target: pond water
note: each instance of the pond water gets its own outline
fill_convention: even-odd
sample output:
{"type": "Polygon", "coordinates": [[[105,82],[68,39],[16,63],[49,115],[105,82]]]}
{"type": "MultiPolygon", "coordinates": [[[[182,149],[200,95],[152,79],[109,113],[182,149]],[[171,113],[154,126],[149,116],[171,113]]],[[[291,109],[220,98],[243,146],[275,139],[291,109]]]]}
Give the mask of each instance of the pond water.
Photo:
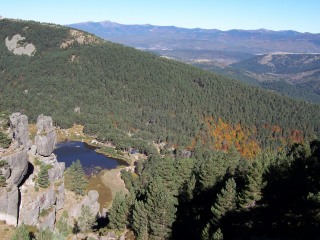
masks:
{"type": "Polygon", "coordinates": [[[86,174],[89,175],[93,173],[97,173],[103,169],[112,169],[117,167],[122,164],[118,160],[110,158],[94,150],[98,149],[83,142],[77,141],[67,141],[65,142],[57,143],[54,153],[56,155],[59,162],[65,162],[66,168],[70,166],[71,164],[79,159],[81,163],[86,174]]]}

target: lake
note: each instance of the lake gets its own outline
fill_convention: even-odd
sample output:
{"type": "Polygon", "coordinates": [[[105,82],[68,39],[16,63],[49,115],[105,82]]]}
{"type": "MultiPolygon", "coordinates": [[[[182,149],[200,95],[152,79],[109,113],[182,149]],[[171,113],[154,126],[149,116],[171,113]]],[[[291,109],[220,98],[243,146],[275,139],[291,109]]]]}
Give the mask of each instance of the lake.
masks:
{"type": "Polygon", "coordinates": [[[121,164],[118,160],[110,158],[102,154],[95,151],[97,148],[89,145],[83,142],[77,141],[68,141],[62,142],[57,144],[55,150],[52,152],[56,155],[59,162],[65,162],[66,168],[70,166],[71,164],[79,159],[81,163],[86,174],[89,175],[93,173],[97,173],[103,169],[111,169],[116,168],[121,164]]]}

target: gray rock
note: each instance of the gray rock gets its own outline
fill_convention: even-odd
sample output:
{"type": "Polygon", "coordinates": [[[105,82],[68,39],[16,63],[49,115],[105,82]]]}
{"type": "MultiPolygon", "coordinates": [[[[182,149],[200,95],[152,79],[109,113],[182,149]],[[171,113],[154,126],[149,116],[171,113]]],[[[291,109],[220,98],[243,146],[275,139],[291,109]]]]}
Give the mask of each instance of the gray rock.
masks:
{"type": "Polygon", "coordinates": [[[58,164],[58,162],[55,155],[53,154],[51,154],[51,155],[47,157],[41,156],[40,157],[40,161],[41,161],[46,164],[55,165],[57,162],[58,164]]]}
{"type": "Polygon", "coordinates": [[[56,181],[63,178],[63,174],[65,169],[65,163],[63,162],[58,162],[60,163],[56,162],[58,163],[54,164],[52,168],[48,170],[49,181],[52,182],[56,181]]]}
{"type": "Polygon", "coordinates": [[[18,146],[22,146],[22,145],[28,148],[30,145],[29,134],[28,121],[28,117],[25,115],[20,114],[22,113],[14,113],[10,115],[10,129],[12,134],[12,138],[18,143],[18,146]]]}
{"type": "Polygon", "coordinates": [[[70,215],[76,219],[81,215],[82,205],[87,206],[90,208],[91,213],[95,215],[96,216],[100,216],[100,205],[98,201],[99,194],[96,190],[93,190],[89,191],[87,196],[78,204],[71,209],[70,211],[70,215]]]}
{"type": "Polygon", "coordinates": [[[34,157],[36,154],[36,149],[37,151],[36,146],[37,145],[31,145],[30,150],[29,149],[28,154],[34,157]]]}
{"type": "Polygon", "coordinates": [[[53,187],[52,187],[50,188],[49,188],[39,196],[38,196],[36,201],[40,202],[39,203],[40,213],[43,209],[44,210],[51,208],[55,205],[56,201],[56,194],[53,187]]]}
{"type": "Polygon", "coordinates": [[[56,203],[56,210],[58,210],[62,209],[64,205],[65,193],[65,188],[64,183],[63,181],[56,191],[57,198],[56,203]]]}
{"type": "Polygon", "coordinates": [[[35,138],[35,144],[37,148],[37,152],[39,155],[46,156],[50,156],[54,149],[56,142],[56,134],[54,130],[49,132],[44,135],[37,135],[35,138]]]}
{"type": "Polygon", "coordinates": [[[52,119],[50,116],[45,116],[42,114],[38,116],[37,121],[37,125],[36,123],[38,133],[44,132],[48,132],[53,128],[52,119]]]}
{"type": "Polygon", "coordinates": [[[8,179],[7,180],[8,185],[16,185],[20,184],[27,172],[28,168],[28,158],[27,149],[22,149],[24,150],[17,151],[13,153],[6,156],[3,156],[0,160],[4,160],[8,162],[8,165],[10,169],[10,175],[8,179]]]}
{"type": "Polygon", "coordinates": [[[17,219],[18,213],[18,209],[19,197],[18,188],[15,186],[13,186],[8,189],[9,188],[0,188],[0,220],[4,220],[7,224],[16,226],[17,225],[18,217],[17,219]]]}
{"type": "Polygon", "coordinates": [[[34,200],[33,197],[26,193],[27,194],[23,194],[22,197],[20,208],[19,217],[19,224],[23,223],[27,225],[34,226],[38,223],[38,220],[40,211],[39,202],[34,200]]]}
{"type": "Polygon", "coordinates": [[[41,216],[37,225],[38,228],[44,230],[47,228],[51,229],[49,230],[51,231],[55,230],[54,229],[56,217],[56,212],[54,208],[46,214],[42,218],[41,216]]]}

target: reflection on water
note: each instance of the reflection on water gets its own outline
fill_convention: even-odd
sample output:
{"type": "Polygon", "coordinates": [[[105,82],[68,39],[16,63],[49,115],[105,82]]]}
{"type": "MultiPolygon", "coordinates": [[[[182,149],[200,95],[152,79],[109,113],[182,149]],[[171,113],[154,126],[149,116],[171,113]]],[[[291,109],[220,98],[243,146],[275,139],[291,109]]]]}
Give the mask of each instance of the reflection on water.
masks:
{"type": "Polygon", "coordinates": [[[102,154],[95,151],[96,148],[89,145],[83,142],[75,141],[68,141],[57,144],[54,152],[57,156],[57,160],[60,162],[65,162],[67,168],[75,161],[80,160],[84,170],[87,175],[92,175],[90,174],[97,173],[103,169],[111,169],[115,168],[121,164],[116,160],[108,157],[102,154]]]}

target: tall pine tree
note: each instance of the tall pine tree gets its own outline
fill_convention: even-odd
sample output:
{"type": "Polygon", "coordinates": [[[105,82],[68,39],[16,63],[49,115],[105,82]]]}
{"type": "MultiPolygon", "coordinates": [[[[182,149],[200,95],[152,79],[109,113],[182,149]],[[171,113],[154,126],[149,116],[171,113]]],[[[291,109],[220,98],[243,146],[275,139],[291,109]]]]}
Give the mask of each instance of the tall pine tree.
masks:
{"type": "Polygon", "coordinates": [[[71,166],[66,170],[65,175],[65,182],[66,188],[74,192],[79,195],[84,195],[86,187],[87,187],[88,181],[85,174],[81,164],[80,160],[75,161],[77,162],[72,162],[71,166]]]}
{"type": "Polygon", "coordinates": [[[217,199],[215,203],[212,207],[211,210],[213,214],[213,216],[212,220],[214,224],[214,225],[218,226],[220,222],[220,221],[226,214],[226,213],[235,209],[236,209],[236,198],[237,200],[236,185],[235,181],[233,178],[229,178],[231,179],[228,179],[225,186],[217,196],[217,199]]]}
{"type": "Polygon", "coordinates": [[[239,204],[241,208],[246,209],[250,208],[255,206],[257,202],[261,200],[262,196],[262,188],[263,188],[265,184],[263,180],[263,170],[262,165],[260,161],[255,161],[249,168],[249,170],[246,176],[246,184],[239,198],[239,204]]]}
{"type": "Polygon", "coordinates": [[[109,226],[114,229],[122,230],[125,229],[125,228],[128,223],[129,208],[131,204],[131,197],[127,195],[126,197],[122,192],[117,192],[112,202],[112,206],[110,210],[108,215],[109,221],[109,226]]]}

